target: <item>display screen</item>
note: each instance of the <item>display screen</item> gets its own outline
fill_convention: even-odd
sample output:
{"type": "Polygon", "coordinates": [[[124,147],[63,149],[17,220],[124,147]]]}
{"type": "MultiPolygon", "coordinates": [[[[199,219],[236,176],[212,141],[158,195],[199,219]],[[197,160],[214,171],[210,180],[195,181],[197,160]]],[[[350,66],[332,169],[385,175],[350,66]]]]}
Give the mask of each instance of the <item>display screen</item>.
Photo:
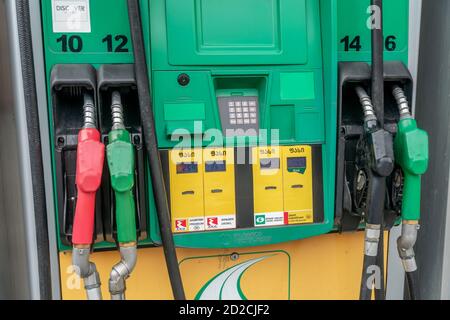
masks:
{"type": "Polygon", "coordinates": [[[225,172],[226,170],[226,161],[207,161],[205,164],[205,171],[208,172],[225,172]]]}
{"type": "Polygon", "coordinates": [[[296,157],[294,158],[289,158],[287,159],[287,163],[288,169],[305,168],[307,165],[307,161],[306,157],[296,157]]]}
{"type": "Polygon", "coordinates": [[[278,158],[265,158],[267,159],[262,159],[260,160],[260,164],[261,170],[278,169],[280,169],[280,159],[278,158]]]}
{"type": "Polygon", "coordinates": [[[198,171],[198,164],[194,162],[192,163],[177,163],[176,167],[177,173],[178,174],[186,174],[197,173],[198,171]]]}

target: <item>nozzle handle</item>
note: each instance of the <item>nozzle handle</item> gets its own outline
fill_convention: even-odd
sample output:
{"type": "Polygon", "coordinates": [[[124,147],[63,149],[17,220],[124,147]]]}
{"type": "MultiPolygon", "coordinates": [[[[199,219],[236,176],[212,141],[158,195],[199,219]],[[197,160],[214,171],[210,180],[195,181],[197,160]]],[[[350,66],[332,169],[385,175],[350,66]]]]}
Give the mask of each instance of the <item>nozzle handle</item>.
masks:
{"type": "Polygon", "coordinates": [[[115,194],[116,202],[116,223],[119,243],[136,242],[136,218],[135,201],[133,193],[135,182],[135,152],[129,132],[123,129],[110,131],[109,138],[110,143],[107,148],[107,156],[111,179],[111,184],[115,194]]]}
{"type": "Polygon", "coordinates": [[[421,175],[414,175],[406,172],[404,178],[403,196],[402,211],[402,219],[405,221],[416,221],[420,220],[421,184],[421,175]]]}
{"type": "Polygon", "coordinates": [[[116,213],[118,241],[120,243],[128,243],[137,241],[136,228],[135,203],[133,195],[131,190],[124,192],[115,192],[116,204],[116,213]]]}
{"type": "Polygon", "coordinates": [[[78,193],[75,211],[72,240],[73,244],[81,244],[88,245],[92,243],[93,239],[95,208],[95,203],[96,193],[101,184],[105,152],[105,147],[100,141],[100,132],[96,129],[90,128],[81,130],[78,136],[76,176],[76,184],[78,193]]]}
{"type": "Polygon", "coordinates": [[[95,205],[96,193],[90,192],[84,192],[79,189],[77,200],[73,226],[72,243],[75,245],[90,245],[93,241],[95,213],[95,205]]]}

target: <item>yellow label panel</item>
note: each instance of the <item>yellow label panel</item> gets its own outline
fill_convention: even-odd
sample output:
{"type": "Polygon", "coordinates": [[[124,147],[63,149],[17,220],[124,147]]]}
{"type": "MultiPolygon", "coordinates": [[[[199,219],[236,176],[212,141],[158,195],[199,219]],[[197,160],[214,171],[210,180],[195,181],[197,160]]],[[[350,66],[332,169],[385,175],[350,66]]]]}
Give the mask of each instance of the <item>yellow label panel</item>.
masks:
{"type": "Polygon", "coordinates": [[[204,205],[203,180],[202,149],[174,149],[169,152],[170,191],[171,212],[172,220],[172,229],[174,233],[204,231],[204,205]]]}
{"type": "Polygon", "coordinates": [[[279,146],[272,147],[260,147],[252,149],[254,204],[255,226],[259,227],[279,225],[284,225],[283,196],[283,174],[281,154],[281,150],[279,146]]]}
{"type": "Polygon", "coordinates": [[[205,228],[207,231],[215,230],[232,229],[236,228],[236,214],[235,191],[234,153],[234,148],[208,148],[203,151],[204,175],[205,228]]]}
{"type": "MultiPolygon", "coordinates": [[[[200,298],[208,287],[208,283],[224,272],[240,264],[248,262],[247,267],[238,269],[242,276],[238,284],[244,297],[250,300],[290,299],[295,300],[320,300],[351,299],[357,300],[359,296],[364,247],[364,232],[338,234],[334,233],[312,238],[280,244],[260,247],[257,254],[253,248],[209,249],[193,249],[177,248],[185,292],[188,299],[200,298]],[[265,258],[258,261],[254,259],[265,258]]],[[[127,299],[133,300],[142,299],[173,299],[171,288],[164,259],[163,249],[160,247],[139,249],[136,268],[127,280],[127,299]]],[[[62,298],[66,300],[81,300],[86,298],[83,282],[76,273],[72,264],[72,255],[70,251],[59,253],[61,288],[62,298]]],[[[109,298],[108,281],[112,266],[120,259],[118,251],[95,251],[90,257],[96,265],[102,281],[101,289],[104,299],[109,298]]],[[[217,296],[222,299],[223,286],[217,286],[217,296]]],[[[388,252],[388,241],[385,241],[385,258],[388,252]]],[[[385,238],[389,239],[389,233],[385,232],[385,238]]],[[[226,278],[228,284],[232,278],[226,278]]],[[[387,266],[388,259],[384,259],[387,266]]]]}
{"type": "Polygon", "coordinates": [[[288,147],[282,147],[283,175],[283,183],[284,211],[288,218],[288,224],[300,224],[313,223],[313,178],[312,155],[312,146],[290,146],[288,147]]]}

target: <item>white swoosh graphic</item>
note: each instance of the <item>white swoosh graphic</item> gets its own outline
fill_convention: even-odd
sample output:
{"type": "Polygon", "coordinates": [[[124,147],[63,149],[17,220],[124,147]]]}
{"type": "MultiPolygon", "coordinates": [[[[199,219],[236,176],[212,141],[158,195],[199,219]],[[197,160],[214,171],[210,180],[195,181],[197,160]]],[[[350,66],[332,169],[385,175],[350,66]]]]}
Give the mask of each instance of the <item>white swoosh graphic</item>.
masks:
{"type": "Polygon", "coordinates": [[[240,279],[243,274],[247,270],[252,266],[257,263],[271,256],[267,256],[251,260],[245,262],[232,267],[226,270],[218,275],[214,278],[202,289],[203,291],[198,299],[199,300],[244,300],[246,296],[242,296],[239,285],[240,279]]]}

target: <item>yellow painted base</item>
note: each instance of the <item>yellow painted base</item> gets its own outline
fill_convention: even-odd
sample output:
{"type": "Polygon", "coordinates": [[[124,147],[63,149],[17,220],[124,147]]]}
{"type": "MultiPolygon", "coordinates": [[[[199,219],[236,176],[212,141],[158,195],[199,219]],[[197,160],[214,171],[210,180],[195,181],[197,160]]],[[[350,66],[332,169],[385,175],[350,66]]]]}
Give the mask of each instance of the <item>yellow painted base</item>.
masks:
{"type": "MultiPolygon", "coordinates": [[[[240,288],[247,299],[339,300],[337,299],[349,300],[358,299],[362,265],[364,232],[347,234],[332,234],[285,244],[235,250],[213,250],[177,249],[187,299],[194,299],[209,280],[230,268],[253,259],[263,259],[246,269],[240,278],[240,288]]],[[[126,299],[173,299],[163,253],[161,248],[139,249],[137,267],[127,282],[126,299]]],[[[60,253],[62,299],[85,299],[83,285],[71,266],[71,252],[60,253]]],[[[103,299],[109,299],[108,286],[108,279],[111,268],[120,259],[118,251],[93,253],[92,260],[96,264],[101,276],[103,299]]]]}

